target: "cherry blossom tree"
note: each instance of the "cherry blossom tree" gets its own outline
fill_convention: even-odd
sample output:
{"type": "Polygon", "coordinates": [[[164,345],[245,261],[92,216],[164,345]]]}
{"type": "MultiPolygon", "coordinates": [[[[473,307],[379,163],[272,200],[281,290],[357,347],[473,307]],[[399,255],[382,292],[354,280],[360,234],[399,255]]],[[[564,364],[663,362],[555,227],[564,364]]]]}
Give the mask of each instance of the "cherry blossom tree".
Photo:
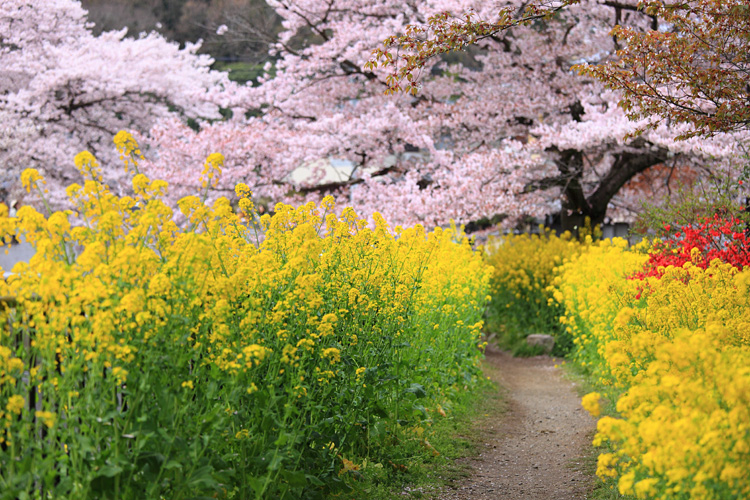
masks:
{"type": "MultiPolygon", "coordinates": [[[[621,42],[609,33],[616,23],[642,31],[652,28],[653,15],[617,3],[588,0],[566,5],[551,16],[515,1],[498,4],[468,0],[437,0],[416,2],[356,0],[269,1],[283,21],[284,31],[270,51],[276,59],[275,74],[248,91],[246,105],[257,117],[213,124],[193,137],[180,131],[177,141],[170,137],[175,127],[166,127],[160,138],[160,152],[174,143],[216,144],[212,137],[241,136],[244,128],[255,140],[238,147],[236,141],[224,141],[229,171],[222,189],[228,191],[233,180],[247,176],[258,182],[255,194],[273,199],[301,200],[331,193],[365,213],[381,210],[393,223],[447,224],[450,218],[463,223],[493,218],[511,224],[523,217],[553,214],[589,216],[596,223],[609,217],[629,217],[644,196],[661,196],[676,179],[731,171],[737,153],[736,137],[674,141],[686,126],[661,122],[639,137],[625,139],[644,123],[631,122],[618,106],[621,95],[574,71],[573,65],[603,60],[615,53],[621,42]],[[395,33],[417,33],[408,26],[429,26],[435,18],[448,19],[444,12],[473,12],[468,21],[493,18],[500,9],[505,29],[461,41],[466,50],[449,58],[424,57],[411,81],[415,92],[388,94],[394,87],[394,75],[376,68],[371,57],[372,48],[395,33]],[[325,180],[314,168],[307,182],[292,175],[296,166],[322,158],[345,159],[352,166],[340,180],[325,180]],[[299,50],[289,43],[305,36],[310,42],[299,50]]],[[[401,53],[390,53],[394,60],[418,55],[418,49],[401,46],[401,53]]],[[[153,168],[168,172],[157,160],[153,168]]]]}
{"type": "MultiPolygon", "coordinates": [[[[136,132],[147,160],[142,166],[148,175],[168,179],[173,197],[198,191],[204,157],[218,151],[226,157],[223,176],[213,195],[231,195],[235,182],[247,182],[260,203],[271,208],[276,201],[297,202],[332,194],[364,215],[379,210],[393,224],[501,221],[510,226],[524,217],[550,214],[590,216],[594,222],[629,216],[644,196],[660,197],[676,179],[732,172],[739,142],[730,135],[675,141],[688,125],[661,121],[639,136],[625,139],[646,122],[631,122],[618,105],[623,95],[573,71],[574,64],[607,60],[622,42],[609,33],[615,24],[647,32],[654,21],[650,14],[606,1],[588,0],[566,5],[552,16],[524,8],[520,0],[494,4],[477,0],[380,1],[366,0],[269,0],[282,22],[283,31],[270,46],[267,73],[255,86],[233,87],[222,74],[209,71],[210,59],[195,54],[195,46],[180,50],[155,34],[129,40],[122,31],[92,36],[80,5],[70,0],[54,0],[31,9],[29,2],[9,0],[0,7],[1,63],[11,70],[0,77],[2,110],[13,116],[1,144],[22,144],[21,149],[7,147],[0,154],[21,153],[26,162],[47,165],[47,172],[63,182],[73,177],[70,158],[79,149],[90,149],[101,156],[111,153],[110,138],[120,127],[136,132]],[[395,33],[409,33],[409,26],[426,26],[446,12],[472,12],[476,19],[493,19],[501,10],[508,28],[471,40],[464,51],[421,60],[421,73],[412,77],[419,92],[387,94],[394,82],[392,74],[372,66],[372,49],[395,33]],[[339,166],[323,168],[320,161],[330,160],[339,166]]],[[[240,25],[227,22],[228,36],[240,25]]],[[[118,165],[102,157],[104,166],[118,165]]]]}
{"type": "Polygon", "coordinates": [[[79,2],[71,0],[4,0],[0,4],[0,159],[3,166],[1,183],[8,201],[19,196],[16,180],[22,168],[37,167],[47,174],[53,204],[58,205],[64,195],[61,186],[79,179],[72,160],[76,153],[87,148],[109,166],[107,180],[116,189],[124,169],[118,169],[112,137],[122,128],[146,132],[159,120],[177,116],[181,119],[221,119],[220,108],[230,108],[239,91],[228,81],[226,74],[209,70],[212,58],[195,54],[199,45],[189,45],[183,49],[154,33],[127,39],[125,30],[94,35],[79,2]]]}
{"type": "MultiPolygon", "coordinates": [[[[735,149],[747,159],[747,140],[750,123],[747,103],[750,98],[750,7],[742,0],[721,1],[693,0],[682,2],[605,0],[599,3],[613,10],[612,47],[593,58],[585,58],[572,68],[584,75],[592,76],[618,92],[619,105],[631,120],[639,121],[638,127],[627,136],[636,135],[644,130],[661,128],[664,120],[679,126],[672,128],[672,135],[679,139],[694,137],[710,137],[735,131],[742,133],[721,137],[722,142],[735,141],[735,149]],[[628,24],[628,17],[635,13],[650,18],[650,25],[628,24]]],[[[410,25],[400,34],[390,36],[364,67],[372,69],[379,64],[392,68],[388,79],[388,93],[403,91],[416,95],[419,90],[418,75],[428,61],[438,55],[460,50],[487,38],[499,38],[515,27],[541,21],[550,25],[551,18],[579,3],[575,0],[550,1],[541,0],[524,4],[520,10],[507,5],[490,21],[470,10],[459,18],[446,11],[430,16],[425,24],[410,25]]],[[[590,203],[579,195],[575,206],[592,207],[600,197],[602,184],[592,193],[590,203]]],[[[644,178],[655,177],[652,172],[629,185],[642,187],[644,178]]],[[[677,174],[688,179],[696,175],[683,169],[677,174]]],[[[675,170],[670,167],[668,179],[674,178],[675,170]]],[[[746,163],[743,177],[749,175],[746,163]]]]}

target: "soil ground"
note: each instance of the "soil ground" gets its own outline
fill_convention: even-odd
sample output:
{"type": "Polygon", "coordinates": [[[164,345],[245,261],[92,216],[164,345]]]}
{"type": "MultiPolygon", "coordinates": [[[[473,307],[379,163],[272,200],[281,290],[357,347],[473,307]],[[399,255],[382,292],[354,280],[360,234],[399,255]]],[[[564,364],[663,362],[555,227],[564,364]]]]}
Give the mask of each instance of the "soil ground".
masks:
{"type": "Polygon", "coordinates": [[[479,455],[462,460],[467,469],[465,477],[452,480],[449,486],[438,496],[439,500],[577,500],[586,498],[593,485],[590,469],[585,466],[585,460],[595,428],[595,421],[582,407],[573,382],[563,377],[562,369],[554,367],[560,360],[544,356],[529,358],[514,358],[509,354],[488,347],[486,358],[488,366],[487,373],[500,387],[502,394],[501,411],[496,415],[488,415],[480,428],[479,455]]]}

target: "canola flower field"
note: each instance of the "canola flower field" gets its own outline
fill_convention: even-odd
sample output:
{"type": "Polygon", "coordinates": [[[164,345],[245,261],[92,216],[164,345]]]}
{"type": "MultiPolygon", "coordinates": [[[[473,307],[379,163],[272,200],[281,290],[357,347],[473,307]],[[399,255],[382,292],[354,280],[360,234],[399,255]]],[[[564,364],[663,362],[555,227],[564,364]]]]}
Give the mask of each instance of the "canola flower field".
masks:
{"type": "Polygon", "coordinates": [[[524,327],[546,327],[568,351],[567,358],[590,376],[601,389],[582,398],[584,407],[599,419],[594,444],[601,447],[596,474],[622,495],[642,499],[698,499],[725,500],[750,498],[750,308],[750,249],[745,227],[735,220],[725,221],[718,216],[697,227],[669,228],[667,239],[631,247],[622,239],[595,241],[589,236],[578,242],[568,235],[514,236],[487,247],[488,261],[493,264],[492,292],[505,294],[505,301],[492,301],[490,316],[495,322],[524,327]],[[601,413],[608,406],[612,407],[606,416],[601,413]],[[526,311],[526,316],[518,317],[518,311],[526,311]]]}
{"type": "Polygon", "coordinates": [[[595,230],[575,239],[568,234],[510,235],[489,242],[482,253],[474,251],[465,236],[456,229],[392,228],[376,213],[373,226],[349,209],[337,211],[332,198],[298,207],[276,205],[273,215],[257,215],[248,186],[237,184],[234,203],[224,197],[207,204],[209,190],[221,174],[223,159],[218,153],[206,159],[202,191],[169,207],[163,200],[168,185],[139,173],[140,150],[124,131],[114,138],[132,180],[134,196],[115,196],[103,182],[97,160],[85,151],[74,158],[84,180],[67,188],[74,211],[51,212],[45,201],[44,178],[34,170],[24,171],[22,182],[46,207],[46,215],[26,205],[13,217],[0,204],[0,234],[7,244],[14,238],[31,242],[38,251],[29,264],[18,264],[0,290],[0,498],[172,498],[314,499],[336,497],[373,470],[407,471],[411,459],[399,445],[409,443],[426,455],[440,454],[429,442],[432,422],[449,414],[454,403],[479,383],[483,320],[506,337],[544,331],[555,334],[558,351],[595,380],[600,389],[583,397],[582,405],[599,419],[594,445],[601,447],[596,473],[623,496],[647,499],[741,499],[750,497],[750,246],[740,221],[718,215],[694,227],[666,228],[666,238],[631,247],[623,240],[598,240],[595,230]],[[174,223],[177,209],[185,223],[174,223]]]}
{"type": "MultiPolygon", "coordinates": [[[[408,458],[394,454],[394,444],[412,440],[425,453],[437,453],[429,443],[430,423],[449,414],[453,400],[480,380],[482,318],[489,291],[490,268],[458,230],[391,227],[375,213],[373,227],[348,208],[337,215],[332,198],[297,208],[279,204],[272,215],[257,216],[247,185],[237,184],[235,207],[226,197],[206,204],[208,189],[221,175],[222,155],[210,155],[204,168],[204,191],[178,202],[185,225],[174,224],[174,209],[162,200],[168,184],[139,173],[140,150],[124,131],[114,138],[132,178],[134,196],[116,197],[103,182],[97,160],[84,151],[74,159],[85,181],[67,188],[75,211],[41,213],[26,205],[12,218],[0,204],[0,233],[7,244],[14,237],[31,242],[38,251],[29,264],[18,264],[7,281],[0,281],[0,296],[7,297],[0,310],[0,498],[152,499],[207,498],[278,499],[324,498],[345,488],[369,467],[405,469],[408,458]]],[[[21,177],[26,188],[44,200],[44,178],[29,169],[21,177]]]]}

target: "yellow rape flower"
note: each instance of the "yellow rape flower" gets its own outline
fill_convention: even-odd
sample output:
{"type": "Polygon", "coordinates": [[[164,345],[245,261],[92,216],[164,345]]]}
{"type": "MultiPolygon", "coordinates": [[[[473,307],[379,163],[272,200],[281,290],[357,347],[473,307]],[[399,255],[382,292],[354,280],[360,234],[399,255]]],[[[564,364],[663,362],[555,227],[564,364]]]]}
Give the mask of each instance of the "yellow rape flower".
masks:
{"type": "MultiPolygon", "coordinates": [[[[168,371],[184,395],[206,389],[197,381],[216,377],[215,396],[242,425],[233,429],[237,439],[255,438],[258,422],[244,417],[267,408],[242,405],[248,401],[265,406],[270,400],[252,394],[280,390],[305,408],[305,397],[320,398],[331,392],[322,387],[359,391],[368,369],[398,354],[410,368],[419,369],[415,381],[420,382],[422,366],[449,366],[445,373],[432,369],[433,384],[426,384],[427,397],[448,401],[454,391],[447,385],[458,379],[465,388],[475,376],[481,357],[475,346],[482,328],[481,319],[491,270],[458,229],[425,231],[423,227],[400,229],[397,238],[383,218],[375,215],[375,228],[349,209],[337,217],[332,198],[298,207],[278,204],[276,214],[262,216],[262,240],[251,244],[249,216],[235,213],[226,198],[209,205],[196,196],[181,199],[178,206],[189,218],[185,228],[173,224],[171,209],[159,199],[167,184],[136,173],[134,181],[136,196],[116,197],[107,187],[91,179],[67,190],[78,213],[46,217],[30,207],[19,211],[17,226],[41,249],[30,265],[20,265],[1,295],[18,295],[24,314],[5,314],[15,332],[34,330],[34,342],[23,349],[43,362],[28,369],[29,378],[48,408],[59,409],[59,414],[39,412],[38,425],[58,427],[57,441],[38,443],[42,447],[73,443],[75,428],[64,421],[93,405],[111,411],[126,403],[137,388],[131,373],[154,361],[168,371]],[[71,265],[55,258],[55,240],[84,250],[71,265]],[[129,377],[128,391],[102,397],[96,390],[124,382],[129,377]],[[443,328],[425,333],[423,326],[436,324],[443,328]],[[360,364],[344,363],[344,351],[360,364]],[[93,383],[80,385],[81,375],[93,383]]],[[[0,347],[0,385],[18,382],[4,377],[20,377],[25,368],[9,349],[0,347]]],[[[3,419],[18,427],[37,425],[33,418],[13,419],[28,403],[19,395],[4,402],[3,419]]],[[[131,136],[124,131],[114,139],[127,164],[136,168],[141,154],[131,136]]],[[[216,185],[224,159],[213,155],[207,159],[206,186],[216,185]]],[[[241,208],[255,219],[248,185],[236,186],[241,208]]],[[[79,155],[79,166],[91,177],[99,170],[92,155],[79,155]]],[[[186,413],[204,409],[205,398],[182,398],[186,413]]],[[[214,433],[213,439],[231,439],[231,426],[214,433]]],[[[0,226],[7,228],[6,210],[0,208],[0,226]]],[[[26,177],[28,186],[42,181],[30,173],[26,177]]],[[[34,430],[15,433],[13,437],[34,435],[34,430]]]]}
{"type": "Polygon", "coordinates": [[[297,348],[304,349],[308,351],[312,351],[313,350],[315,345],[314,341],[310,339],[305,338],[300,340],[299,340],[296,345],[297,348]]]}
{"type": "Polygon", "coordinates": [[[637,498],[641,499],[645,499],[651,497],[655,490],[655,487],[658,483],[658,479],[654,478],[649,478],[638,481],[634,486],[634,491],[637,498]]]}
{"type": "Polygon", "coordinates": [[[628,495],[633,494],[633,487],[635,476],[635,472],[631,471],[622,475],[618,481],[618,491],[623,495],[628,495]]]}
{"type": "Polygon", "coordinates": [[[55,413],[47,411],[36,411],[35,414],[36,418],[41,420],[44,425],[48,428],[52,428],[55,424],[57,419],[57,415],[55,413]]]}
{"type": "Polygon", "coordinates": [[[243,354],[247,362],[248,368],[251,364],[254,360],[256,366],[268,356],[272,352],[272,350],[257,344],[253,344],[248,346],[243,349],[243,354]]]}
{"type": "Polygon", "coordinates": [[[235,185],[235,194],[240,198],[247,198],[252,196],[252,192],[250,188],[244,183],[239,183],[235,185]]]}
{"type": "Polygon", "coordinates": [[[600,403],[601,395],[597,392],[593,392],[586,395],[582,398],[582,404],[583,408],[587,410],[592,416],[596,417],[600,416],[601,412],[600,403]]]}
{"type": "Polygon", "coordinates": [[[170,279],[164,273],[159,273],[154,275],[149,282],[148,289],[148,295],[153,297],[166,296],[171,288],[171,283],[170,279]]]}
{"type": "Polygon", "coordinates": [[[205,162],[203,171],[201,175],[202,189],[206,192],[209,187],[216,187],[220,178],[224,164],[224,156],[220,153],[212,153],[207,158],[205,162]]]}
{"type": "Polygon", "coordinates": [[[138,161],[144,159],[141,151],[138,146],[137,142],[131,134],[124,130],[120,130],[114,137],[113,141],[120,155],[120,159],[123,160],[126,172],[130,173],[129,167],[132,163],[134,173],[139,174],[138,161]]]}
{"type": "Polygon", "coordinates": [[[117,366],[112,369],[112,375],[114,378],[117,385],[123,384],[126,380],[129,371],[121,367],[117,366]]]}
{"type": "Polygon", "coordinates": [[[84,151],[77,154],[74,159],[75,165],[83,177],[88,180],[92,180],[98,182],[102,182],[102,174],[100,166],[93,154],[87,151],[84,151]]]}
{"type": "Polygon", "coordinates": [[[297,356],[297,348],[291,345],[287,344],[282,349],[282,353],[281,362],[286,363],[290,363],[299,359],[299,356],[297,356]]]}
{"type": "Polygon", "coordinates": [[[598,456],[597,468],[596,473],[600,478],[615,477],[617,476],[617,472],[614,468],[618,461],[616,455],[609,453],[605,453],[598,456]]]}
{"type": "Polygon", "coordinates": [[[35,169],[31,168],[27,168],[22,172],[21,176],[21,180],[22,184],[26,191],[30,193],[32,189],[36,188],[39,181],[46,184],[46,182],[39,172],[35,169]]]}
{"type": "Polygon", "coordinates": [[[25,400],[22,396],[18,395],[14,395],[9,398],[7,404],[6,402],[6,407],[7,411],[11,413],[16,415],[20,414],[23,409],[25,405],[25,400]]]}
{"type": "Polygon", "coordinates": [[[322,337],[333,335],[334,331],[334,326],[338,320],[336,314],[331,313],[324,315],[321,319],[320,324],[318,328],[318,334],[322,337]]]}
{"type": "Polygon", "coordinates": [[[340,361],[340,350],[336,348],[325,348],[322,353],[322,357],[325,359],[330,359],[330,363],[333,364],[340,361]]]}

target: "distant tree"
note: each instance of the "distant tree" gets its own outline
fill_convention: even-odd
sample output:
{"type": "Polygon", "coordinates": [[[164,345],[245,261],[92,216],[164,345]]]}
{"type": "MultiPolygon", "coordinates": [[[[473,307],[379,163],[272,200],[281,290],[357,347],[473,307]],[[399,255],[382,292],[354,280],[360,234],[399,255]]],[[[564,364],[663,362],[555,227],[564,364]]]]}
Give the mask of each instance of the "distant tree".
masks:
{"type": "MultiPolygon", "coordinates": [[[[614,25],[611,32],[613,47],[581,61],[572,69],[583,75],[592,76],[617,93],[619,105],[630,119],[638,122],[637,128],[629,132],[627,138],[672,123],[675,138],[708,137],[739,131],[739,136],[721,138],[737,141],[738,165],[744,163],[743,178],[750,177],[747,150],[750,122],[750,7],[745,0],[632,1],[606,0],[601,3],[614,11],[614,25]],[[647,25],[628,24],[633,15],[647,16],[650,21],[647,25]]],[[[441,12],[429,17],[426,23],[407,26],[403,33],[386,38],[383,48],[374,49],[373,58],[364,67],[370,70],[379,64],[392,68],[386,93],[402,91],[416,95],[420,87],[418,75],[428,61],[436,56],[462,50],[487,38],[505,37],[516,26],[554,24],[554,19],[580,2],[576,0],[551,1],[540,0],[526,4],[521,10],[506,5],[494,20],[487,22],[471,10],[458,19],[449,12],[441,12]]],[[[667,179],[675,179],[673,167],[667,179]]],[[[683,175],[681,181],[691,180],[683,175]]],[[[638,183],[643,185],[644,174],[638,183]]]]}
{"type": "Polygon", "coordinates": [[[95,34],[127,27],[132,35],[156,30],[168,39],[182,44],[204,40],[199,52],[209,54],[217,60],[235,60],[253,63],[264,62],[268,57],[268,49],[280,27],[280,20],[273,9],[263,0],[82,0],[82,6],[89,11],[88,20],[95,23],[93,30],[95,34]],[[216,30],[223,25],[229,26],[229,30],[219,35],[216,30]]]}
{"type": "Polygon", "coordinates": [[[158,31],[165,33],[163,24],[155,12],[154,2],[146,0],[82,0],[81,5],[88,13],[87,19],[94,24],[91,31],[95,36],[107,31],[117,31],[127,27],[132,36],[142,32],[158,31]]]}

